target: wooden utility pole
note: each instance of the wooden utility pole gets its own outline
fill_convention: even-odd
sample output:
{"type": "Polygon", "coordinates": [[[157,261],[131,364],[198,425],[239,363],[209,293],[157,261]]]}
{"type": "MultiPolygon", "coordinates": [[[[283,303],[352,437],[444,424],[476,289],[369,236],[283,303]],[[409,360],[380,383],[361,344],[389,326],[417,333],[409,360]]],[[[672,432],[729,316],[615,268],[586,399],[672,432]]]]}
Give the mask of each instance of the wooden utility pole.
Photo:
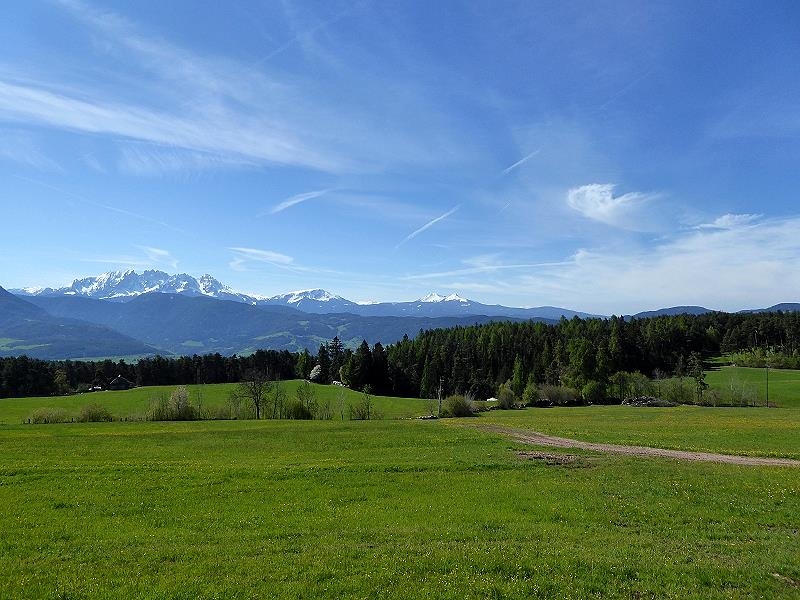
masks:
{"type": "Polygon", "coordinates": [[[443,382],[444,378],[440,376],[440,379],[438,391],[438,409],[437,418],[441,417],[442,400],[442,396],[443,382]]]}

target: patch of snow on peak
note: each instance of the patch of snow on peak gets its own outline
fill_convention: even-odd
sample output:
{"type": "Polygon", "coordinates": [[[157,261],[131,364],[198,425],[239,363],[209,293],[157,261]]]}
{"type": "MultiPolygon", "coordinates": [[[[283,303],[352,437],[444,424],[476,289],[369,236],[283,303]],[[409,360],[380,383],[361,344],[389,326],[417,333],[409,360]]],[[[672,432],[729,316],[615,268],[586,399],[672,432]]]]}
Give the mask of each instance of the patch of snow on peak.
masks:
{"type": "Polygon", "coordinates": [[[444,298],[444,301],[454,301],[463,303],[467,303],[470,301],[461,297],[456,293],[453,293],[444,298]]]}
{"type": "Polygon", "coordinates": [[[418,300],[418,302],[431,303],[435,303],[443,301],[446,299],[445,297],[438,294],[439,293],[432,292],[423,297],[418,300]]]}
{"type": "Polygon", "coordinates": [[[433,292],[416,301],[418,302],[427,303],[452,302],[469,303],[470,301],[461,297],[457,293],[453,293],[446,296],[443,296],[437,293],[433,292]]]}
{"type": "Polygon", "coordinates": [[[208,274],[204,274],[197,280],[199,289],[202,294],[210,296],[216,296],[221,292],[232,293],[231,289],[226,285],[223,284],[212,276],[208,274]]]}
{"type": "Polygon", "coordinates": [[[286,302],[290,304],[298,303],[304,300],[311,300],[321,302],[327,302],[342,299],[339,297],[321,289],[310,289],[291,292],[285,296],[287,296],[286,302]]]}

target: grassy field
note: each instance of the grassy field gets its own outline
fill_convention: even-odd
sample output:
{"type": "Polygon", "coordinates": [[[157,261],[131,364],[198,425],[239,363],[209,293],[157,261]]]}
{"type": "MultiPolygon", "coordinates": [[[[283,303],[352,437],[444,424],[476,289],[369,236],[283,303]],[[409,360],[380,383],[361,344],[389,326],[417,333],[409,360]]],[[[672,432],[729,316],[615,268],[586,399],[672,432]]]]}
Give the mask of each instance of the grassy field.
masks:
{"type": "MultiPolygon", "coordinates": [[[[175,389],[164,387],[66,397],[0,400],[0,598],[254,598],[258,597],[459,598],[800,598],[800,468],[750,467],[636,458],[571,451],[567,462],[523,459],[518,452],[526,447],[475,426],[500,424],[586,440],[739,454],[800,458],[800,408],[713,408],[689,406],[661,409],[618,406],[490,411],[475,418],[428,421],[396,419],[431,412],[428,401],[375,397],[375,404],[387,419],[379,421],[246,421],[69,423],[53,425],[21,424],[36,407],[59,407],[74,414],[89,401],[106,405],[117,418],[143,414],[152,398],[175,389]]],[[[232,385],[189,387],[208,406],[225,404],[232,385]]],[[[331,386],[314,386],[318,401],[356,403],[362,395],[331,386]]],[[[284,383],[291,396],[299,382],[284,383]]]]}
{"type": "MultiPolygon", "coordinates": [[[[255,597],[466,598],[800,598],[800,541],[797,518],[800,513],[800,469],[740,467],[584,454],[565,466],[517,457],[518,444],[462,425],[467,421],[411,421],[363,422],[224,421],[179,423],[123,423],[2,426],[0,439],[0,598],[251,598],[255,597]]],[[[507,415],[524,420],[529,412],[573,418],[575,411],[519,411],[507,415]]]]}
{"type": "Polygon", "coordinates": [[[679,406],[671,408],[642,408],[623,406],[591,406],[547,409],[528,409],[517,411],[493,411],[483,414],[475,423],[490,423],[530,429],[553,435],[595,442],[650,446],[681,450],[701,451],[758,456],[800,458],[800,409],[679,406]]]}
{"type": "MultiPolygon", "coordinates": [[[[123,391],[106,391],[59,397],[40,397],[9,399],[0,399],[0,424],[13,424],[25,422],[37,408],[62,408],[71,416],[77,416],[84,405],[98,404],[108,408],[115,419],[140,418],[145,414],[152,400],[161,396],[169,397],[176,386],[154,386],[123,391]]],[[[389,419],[406,418],[430,414],[432,403],[424,400],[378,396],[372,396],[375,406],[383,418],[389,419]]],[[[344,419],[348,418],[348,407],[361,401],[362,395],[349,389],[335,386],[312,384],[318,403],[330,402],[336,418],[341,419],[341,407],[344,411],[344,419]],[[340,393],[344,399],[340,404],[340,393]]],[[[194,403],[201,399],[204,407],[208,409],[226,404],[230,393],[236,386],[235,384],[210,384],[201,386],[195,385],[186,386],[194,403]]],[[[288,396],[293,398],[301,380],[281,382],[288,396]]]]}
{"type": "MultiPolygon", "coordinates": [[[[765,369],[743,367],[723,366],[718,370],[706,372],[706,382],[713,388],[723,391],[733,390],[743,392],[757,404],[763,406],[765,402],[767,386],[767,374],[765,369]]],[[[793,407],[800,408],[800,371],[795,370],[769,369],[769,397],[770,403],[782,407],[793,407]]]]}

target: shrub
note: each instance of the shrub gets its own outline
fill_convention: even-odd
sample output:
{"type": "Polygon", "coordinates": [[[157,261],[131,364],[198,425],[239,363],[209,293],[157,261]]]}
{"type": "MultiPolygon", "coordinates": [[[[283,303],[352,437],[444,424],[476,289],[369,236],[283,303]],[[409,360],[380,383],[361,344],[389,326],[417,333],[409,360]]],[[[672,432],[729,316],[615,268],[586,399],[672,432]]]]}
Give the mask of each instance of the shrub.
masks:
{"type": "Polygon", "coordinates": [[[146,415],[146,420],[151,421],[177,421],[196,420],[198,417],[198,411],[191,403],[188,396],[188,392],[185,386],[179,386],[174,390],[169,399],[164,394],[151,400],[149,408],[146,415]]]}
{"type": "Polygon", "coordinates": [[[109,422],[113,420],[112,413],[105,407],[95,403],[94,403],[83,406],[80,410],[78,421],[83,422],[109,422]]]}
{"type": "Polygon", "coordinates": [[[196,408],[192,405],[188,395],[188,389],[184,386],[178,386],[172,393],[170,397],[170,409],[173,420],[187,421],[190,420],[196,420],[198,416],[196,408]]]}
{"type": "Polygon", "coordinates": [[[582,389],[582,397],[585,402],[592,404],[601,404],[605,402],[606,398],[606,386],[602,383],[597,381],[591,380],[584,385],[582,389]]]}
{"type": "Polygon", "coordinates": [[[381,415],[375,409],[371,396],[367,393],[363,393],[362,398],[359,402],[349,407],[349,418],[352,420],[373,420],[380,419],[381,415]]]}
{"type": "Polygon", "coordinates": [[[499,387],[497,396],[498,402],[497,407],[501,409],[512,409],[516,407],[516,401],[517,399],[515,394],[508,382],[506,382],[499,387]]]}
{"type": "Polygon", "coordinates": [[[472,400],[470,397],[461,395],[450,395],[444,401],[442,415],[444,417],[466,417],[473,416],[475,413],[472,400]]]}
{"type": "Polygon", "coordinates": [[[60,408],[38,408],[32,412],[29,421],[33,424],[51,424],[68,422],[69,420],[65,410],[60,408]]]}
{"type": "Polygon", "coordinates": [[[333,408],[330,401],[326,401],[326,402],[318,406],[317,411],[316,418],[322,420],[331,420],[333,417],[333,408]]]}
{"type": "Polygon", "coordinates": [[[681,377],[677,377],[659,382],[660,397],[669,401],[680,404],[692,404],[695,400],[695,394],[693,382],[687,378],[681,377]]]}
{"type": "Polygon", "coordinates": [[[285,416],[287,419],[302,420],[310,420],[314,418],[314,416],[306,405],[301,400],[290,400],[285,407],[285,416]]]}
{"type": "Polygon", "coordinates": [[[523,392],[522,401],[525,406],[535,406],[539,398],[539,390],[533,381],[529,381],[526,386],[523,392]]]}
{"type": "Polygon", "coordinates": [[[549,400],[553,405],[560,406],[567,406],[581,404],[579,393],[575,389],[563,386],[544,385],[540,387],[539,396],[540,400],[549,400]]]}
{"type": "Polygon", "coordinates": [[[151,398],[149,407],[145,417],[146,421],[163,421],[172,420],[168,398],[162,394],[155,398],[151,398]]]}

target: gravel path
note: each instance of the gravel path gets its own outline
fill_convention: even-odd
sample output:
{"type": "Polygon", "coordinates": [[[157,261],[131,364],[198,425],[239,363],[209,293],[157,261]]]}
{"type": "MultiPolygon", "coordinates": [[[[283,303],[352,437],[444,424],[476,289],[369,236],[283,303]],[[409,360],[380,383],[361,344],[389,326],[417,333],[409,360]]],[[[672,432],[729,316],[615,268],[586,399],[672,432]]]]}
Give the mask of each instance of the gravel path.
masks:
{"type": "Polygon", "coordinates": [[[683,451],[649,447],[587,442],[573,439],[552,436],[533,431],[493,425],[480,426],[481,429],[505,435],[524,443],[543,446],[566,448],[577,448],[601,452],[647,457],[653,456],[671,458],[680,460],[713,462],[753,466],[783,466],[800,467],[800,460],[781,458],[751,457],[703,452],[683,451]]]}

